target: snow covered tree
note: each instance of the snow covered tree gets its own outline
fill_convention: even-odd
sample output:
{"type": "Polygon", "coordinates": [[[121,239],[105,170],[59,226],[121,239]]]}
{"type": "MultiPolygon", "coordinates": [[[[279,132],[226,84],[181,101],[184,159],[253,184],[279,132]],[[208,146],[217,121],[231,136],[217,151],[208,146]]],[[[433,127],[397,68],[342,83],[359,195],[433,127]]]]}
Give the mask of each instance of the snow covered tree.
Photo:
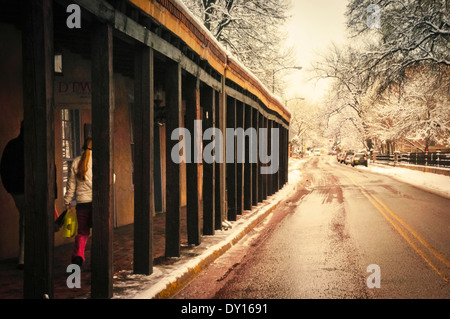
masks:
{"type": "Polygon", "coordinates": [[[438,81],[433,77],[433,73],[424,68],[418,68],[413,71],[409,70],[402,85],[385,92],[382,98],[378,98],[374,104],[372,120],[370,124],[372,132],[382,140],[392,140],[405,139],[411,141],[422,143],[424,150],[435,143],[443,145],[450,145],[450,92],[438,81]]]}
{"type": "Polygon", "coordinates": [[[367,123],[367,115],[370,105],[367,101],[366,94],[367,88],[365,82],[366,73],[364,61],[360,49],[348,46],[341,48],[333,44],[323,56],[318,60],[312,63],[313,78],[317,80],[326,80],[330,81],[330,88],[328,93],[324,100],[326,106],[326,110],[323,115],[329,121],[327,126],[335,125],[345,126],[348,132],[348,123],[353,127],[353,132],[345,135],[357,136],[362,145],[369,149],[371,135],[367,123]]]}
{"type": "MultiPolygon", "coordinates": [[[[296,99],[294,98],[292,102],[286,101],[287,107],[291,114],[290,128],[291,132],[291,144],[300,152],[305,150],[303,146],[305,142],[311,141],[314,143],[323,137],[325,124],[319,106],[310,103],[304,100],[296,99]]],[[[311,147],[315,145],[307,145],[311,147]]]]}
{"type": "Polygon", "coordinates": [[[395,1],[387,0],[350,0],[347,9],[348,27],[356,37],[370,37],[378,40],[368,48],[364,55],[369,73],[367,78],[372,85],[378,80],[380,93],[393,83],[400,83],[404,78],[407,70],[427,63],[436,78],[445,74],[445,69],[450,66],[450,0],[399,0],[395,1]]]}
{"type": "MultiPolygon", "coordinates": [[[[273,72],[282,67],[293,64],[294,54],[293,48],[286,48],[283,42],[286,37],[283,31],[283,25],[289,17],[288,12],[291,4],[291,0],[182,0],[185,5],[203,22],[205,26],[218,40],[228,50],[251,71],[268,87],[272,87],[273,72]]],[[[280,96],[281,91],[277,90],[280,96]]]]}
{"type": "Polygon", "coordinates": [[[450,145],[449,115],[450,85],[450,1],[406,0],[391,1],[385,0],[350,0],[347,8],[348,28],[352,31],[359,48],[348,46],[341,48],[333,47],[320,60],[312,65],[317,79],[331,79],[330,91],[325,101],[328,107],[329,124],[350,129],[349,122],[354,126],[353,136],[360,134],[368,149],[374,147],[373,143],[387,143],[394,148],[397,140],[405,140],[423,143],[423,150],[433,143],[450,145]]]}

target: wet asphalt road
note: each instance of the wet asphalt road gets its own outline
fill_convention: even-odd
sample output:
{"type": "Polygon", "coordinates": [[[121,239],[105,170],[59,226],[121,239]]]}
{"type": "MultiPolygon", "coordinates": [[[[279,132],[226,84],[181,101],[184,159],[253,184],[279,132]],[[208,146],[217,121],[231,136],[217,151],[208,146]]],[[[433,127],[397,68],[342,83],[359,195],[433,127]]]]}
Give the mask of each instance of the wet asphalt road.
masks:
{"type": "Polygon", "coordinates": [[[379,298],[436,298],[450,299],[450,200],[419,189],[386,176],[372,173],[364,167],[353,168],[336,162],[335,158],[330,156],[314,157],[303,165],[302,178],[291,197],[284,200],[265,222],[209,267],[173,298],[242,299],[295,299],[302,298],[333,299],[350,298],[354,299],[379,298]],[[369,265],[377,265],[379,272],[368,272],[369,265]],[[372,284],[379,283],[379,287],[368,287],[368,281],[372,284]]]}

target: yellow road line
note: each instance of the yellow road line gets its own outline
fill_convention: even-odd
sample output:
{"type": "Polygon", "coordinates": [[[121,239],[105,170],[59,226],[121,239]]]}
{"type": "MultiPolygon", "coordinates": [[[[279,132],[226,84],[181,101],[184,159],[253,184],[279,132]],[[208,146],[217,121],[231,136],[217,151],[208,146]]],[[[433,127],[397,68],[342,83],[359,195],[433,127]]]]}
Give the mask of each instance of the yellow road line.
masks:
{"type": "Polygon", "coordinates": [[[449,282],[449,280],[445,274],[432,262],[423,250],[418,247],[414,241],[400,226],[395,223],[394,219],[404,227],[415,238],[425,247],[437,258],[444,264],[449,268],[450,262],[446,258],[432,247],[419,235],[396,214],[390,209],[380,200],[376,196],[372,194],[362,185],[358,183],[351,177],[345,174],[353,183],[361,189],[363,194],[368,198],[371,203],[386,219],[399,233],[416,252],[425,260],[428,265],[442,277],[444,281],[449,282]]]}
{"type": "Polygon", "coordinates": [[[450,261],[448,260],[440,253],[432,247],[416,232],[400,218],[373,194],[369,194],[388,212],[403,226],[421,243],[437,258],[444,264],[448,267],[450,268],[450,261]]]}

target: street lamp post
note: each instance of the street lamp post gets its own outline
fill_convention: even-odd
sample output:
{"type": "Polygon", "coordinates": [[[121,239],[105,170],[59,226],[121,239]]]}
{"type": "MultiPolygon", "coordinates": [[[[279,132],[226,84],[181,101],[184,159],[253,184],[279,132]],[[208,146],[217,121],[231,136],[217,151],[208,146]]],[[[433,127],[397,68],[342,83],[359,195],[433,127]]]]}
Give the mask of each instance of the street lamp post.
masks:
{"type": "Polygon", "coordinates": [[[275,73],[276,73],[282,70],[289,69],[293,69],[300,70],[303,68],[300,66],[292,66],[290,67],[284,67],[277,70],[274,70],[273,72],[273,76],[272,91],[274,94],[275,87],[274,89],[275,83],[275,73]]]}

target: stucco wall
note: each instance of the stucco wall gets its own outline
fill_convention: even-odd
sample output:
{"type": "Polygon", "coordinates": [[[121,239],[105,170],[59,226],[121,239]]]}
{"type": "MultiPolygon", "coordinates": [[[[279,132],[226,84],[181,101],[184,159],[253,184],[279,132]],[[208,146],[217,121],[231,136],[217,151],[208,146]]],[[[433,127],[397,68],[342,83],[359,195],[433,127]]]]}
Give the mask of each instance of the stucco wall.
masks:
{"type": "Polygon", "coordinates": [[[132,164],[131,141],[130,108],[130,99],[129,94],[133,94],[133,81],[119,74],[115,74],[114,78],[115,84],[115,101],[114,124],[114,168],[115,178],[114,192],[115,198],[116,220],[117,226],[127,225],[134,222],[134,190],[132,180],[132,164]]]}

